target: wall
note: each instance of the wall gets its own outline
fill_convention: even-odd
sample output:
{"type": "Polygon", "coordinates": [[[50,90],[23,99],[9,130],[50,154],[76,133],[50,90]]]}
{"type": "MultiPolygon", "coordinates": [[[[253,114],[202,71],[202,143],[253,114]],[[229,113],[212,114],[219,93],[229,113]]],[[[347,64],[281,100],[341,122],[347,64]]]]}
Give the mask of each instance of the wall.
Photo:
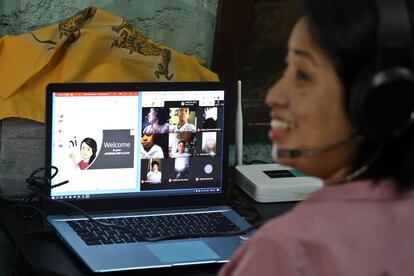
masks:
{"type": "Polygon", "coordinates": [[[269,110],[264,103],[265,97],[269,88],[274,82],[277,76],[284,70],[287,41],[295,19],[294,4],[295,0],[253,0],[253,13],[251,25],[250,40],[246,58],[243,65],[243,100],[246,140],[248,142],[268,142],[267,134],[269,127],[269,110]]]}

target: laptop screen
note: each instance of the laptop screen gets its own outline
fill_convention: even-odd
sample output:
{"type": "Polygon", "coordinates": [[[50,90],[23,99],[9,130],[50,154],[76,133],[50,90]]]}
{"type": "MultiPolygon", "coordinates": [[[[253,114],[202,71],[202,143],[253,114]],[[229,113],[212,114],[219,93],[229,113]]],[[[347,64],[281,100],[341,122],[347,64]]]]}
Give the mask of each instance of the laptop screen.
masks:
{"type": "Polygon", "coordinates": [[[225,92],[224,85],[219,83],[176,83],[104,84],[56,84],[48,87],[47,114],[48,147],[47,162],[58,168],[59,172],[52,180],[51,185],[68,180],[67,184],[52,189],[50,193],[51,198],[59,200],[77,200],[184,195],[218,194],[223,192],[225,157],[224,144],[224,109],[225,92]]]}

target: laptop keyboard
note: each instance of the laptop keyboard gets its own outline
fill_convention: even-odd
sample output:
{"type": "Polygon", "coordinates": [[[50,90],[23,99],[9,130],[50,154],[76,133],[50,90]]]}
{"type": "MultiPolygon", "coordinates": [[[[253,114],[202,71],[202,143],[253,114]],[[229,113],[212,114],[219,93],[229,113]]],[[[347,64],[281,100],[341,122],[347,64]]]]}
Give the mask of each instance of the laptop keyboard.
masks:
{"type": "Polygon", "coordinates": [[[155,238],[175,235],[197,237],[197,235],[203,236],[216,233],[241,230],[220,212],[208,212],[206,213],[176,214],[172,215],[164,215],[114,218],[100,219],[96,221],[118,225],[128,230],[125,230],[111,226],[101,226],[89,220],[78,220],[68,221],[68,223],[87,245],[94,245],[124,243],[130,243],[142,241],[146,238],[155,238]]]}

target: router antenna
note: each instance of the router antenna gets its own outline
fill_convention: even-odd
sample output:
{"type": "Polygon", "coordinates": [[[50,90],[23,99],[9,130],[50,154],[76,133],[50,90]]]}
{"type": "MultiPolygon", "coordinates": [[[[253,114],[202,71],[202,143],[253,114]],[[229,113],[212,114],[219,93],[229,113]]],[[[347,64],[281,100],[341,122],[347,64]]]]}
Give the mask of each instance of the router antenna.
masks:
{"type": "Polygon", "coordinates": [[[243,163],[243,122],[241,98],[242,98],[241,89],[242,84],[241,80],[238,80],[237,85],[237,99],[236,120],[235,134],[236,152],[236,164],[238,165],[242,165],[243,163]]]}

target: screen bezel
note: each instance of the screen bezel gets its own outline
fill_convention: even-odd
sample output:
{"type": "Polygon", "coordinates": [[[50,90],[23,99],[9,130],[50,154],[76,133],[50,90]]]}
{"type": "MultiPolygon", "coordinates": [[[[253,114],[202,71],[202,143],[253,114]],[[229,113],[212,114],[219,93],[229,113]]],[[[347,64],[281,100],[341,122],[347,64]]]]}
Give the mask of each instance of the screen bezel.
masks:
{"type": "MultiPolygon", "coordinates": [[[[227,201],[229,189],[228,180],[228,144],[227,140],[228,134],[227,118],[228,114],[228,95],[227,84],[224,82],[140,82],[138,83],[70,83],[48,84],[46,91],[46,136],[45,167],[51,166],[51,142],[52,103],[53,93],[60,92],[82,92],[89,91],[94,92],[115,91],[152,91],[175,90],[191,91],[192,90],[224,90],[224,96],[223,129],[222,133],[223,137],[223,145],[222,192],[211,194],[205,193],[182,195],[154,196],[146,196],[130,198],[114,198],[106,199],[96,198],[81,200],[64,200],[73,204],[87,212],[99,212],[137,210],[164,208],[172,208],[223,205],[227,201]]],[[[44,205],[46,214],[63,214],[78,213],[76,210],[54,200],[45,200],[44,205]]],[[[47,197],[50,199],[50,188],[47,192],[47,197]]],[[[45,171],[50,174],[50,170],[45,171]]]]}

